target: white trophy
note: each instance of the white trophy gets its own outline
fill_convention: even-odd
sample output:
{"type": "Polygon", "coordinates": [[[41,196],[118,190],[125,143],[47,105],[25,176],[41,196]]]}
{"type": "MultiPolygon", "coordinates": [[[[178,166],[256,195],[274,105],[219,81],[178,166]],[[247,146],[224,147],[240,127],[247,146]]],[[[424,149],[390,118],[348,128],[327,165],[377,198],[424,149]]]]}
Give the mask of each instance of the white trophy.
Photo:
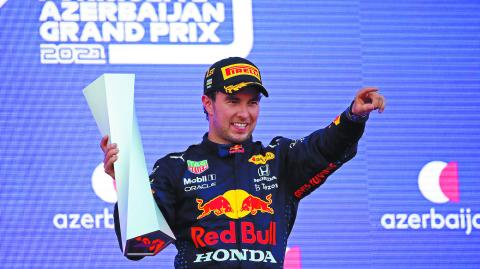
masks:
{"type": "Polygon", "coordinates": [[[137,121],[134,102],[134,74],[104,74],[82,90],[97,124],[102,136],[109,135],[109,142],[117,144],[120,150],[118,160],[114,163],[118,200],[118,205],[123,254],[131,256],[148,256],[155,255],[176,239],[158,207],[153,197],[150,186],[144,153],[137,121]]]}

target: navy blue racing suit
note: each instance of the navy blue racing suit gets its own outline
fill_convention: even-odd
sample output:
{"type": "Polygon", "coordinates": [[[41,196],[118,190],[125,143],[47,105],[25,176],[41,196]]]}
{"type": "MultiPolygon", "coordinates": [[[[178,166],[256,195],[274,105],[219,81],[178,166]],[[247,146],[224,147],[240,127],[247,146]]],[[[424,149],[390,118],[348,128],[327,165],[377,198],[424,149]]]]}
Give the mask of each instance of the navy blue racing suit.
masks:
{"type": "MultiPolygon", "coordinates": [[[[262,143],[249,140],[237,145],[220,145],[209,141],[206,133],[201,144],[191,146],[184,152],[169,154],[156,162],[150,176],[151,186],[155,199],[176,237],[175,245],[178,251],[175,260],[175,268],[283,268],[287,241],[295,220],[299,201],[322,184],[328,176],[356,154],[357,143],[364,131],[366,118],[359,118],[352,115],[349,108],[324,129],[320,129],[301,139],[293,140],[277,136],[265,148],[262,143]]],[[[120,231],[116,220],[116,233],[120,239],[120,231]]]]}

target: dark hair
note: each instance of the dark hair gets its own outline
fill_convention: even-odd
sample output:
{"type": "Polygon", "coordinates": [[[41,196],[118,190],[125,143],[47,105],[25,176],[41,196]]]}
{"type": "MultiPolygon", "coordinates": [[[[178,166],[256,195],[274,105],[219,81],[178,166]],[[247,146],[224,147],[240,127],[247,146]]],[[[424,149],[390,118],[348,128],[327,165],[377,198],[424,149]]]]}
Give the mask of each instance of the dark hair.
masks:
{"type": "MultiPolygon", "coordinates": [[[[214,102],[215,102],[216,98],[217,91],[212,91],[214,92],[209,92],[205,94],[206,96],[214,102]]],[[[203,108],[204,112],[206,116],[206,120],[208,121],[209,119],[208,113],[207,112],[204,106],[203,108]]]]}

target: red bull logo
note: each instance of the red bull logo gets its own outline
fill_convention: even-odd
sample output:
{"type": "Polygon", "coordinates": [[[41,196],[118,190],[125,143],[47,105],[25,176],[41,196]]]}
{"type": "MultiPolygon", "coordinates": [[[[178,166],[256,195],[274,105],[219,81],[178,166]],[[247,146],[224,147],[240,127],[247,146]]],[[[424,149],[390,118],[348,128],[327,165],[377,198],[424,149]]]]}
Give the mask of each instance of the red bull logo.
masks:
{"type": "Polygon", "coordinates": [[[229,153],[231,154],[240,153],[244,153],[244,149],[242,145],[235,145],[231,147],[230,146],[229,153]]]}
{"type": "Polygon", "coordinates": [[[213,212],[216,216],[219,216],[228,212],[233,212],[233,210],[231,206],[229,201],[225,198],[220,195],[216,197],[209,201],[204,204],[202,199],[196,199],[197,204],[198,203],[197,207],[201,212],[202,210],[202,214],[197,217],[197,219],[200,219],[208,215],[213,212]]]}
{"type": "Polygon", "coordinates": [[[241,211],[244,211],[249,212],[253,215],[256,215],[258,211],[265,213],[273,214],[274,212],[270,205],[272,202],[271,198],[272,194],[270,194],[266,196],[266,201],[252,195],[250,195],[242,202],[241,211]]]}
{"type": "Polygon", "coordinates": [[[139,236],[134,239],[142,246],[148,248],[149,251],[153,253],[153,255],[155,255],[159,252],[166,246],[164,241],[160,239],[156,239],[152,240],[147,237],[139,236]]]}
{"type": "Polygon", "coordinates": [[[196,248],[203,248],[213,246],[219,243],[219,242],[231,244],[235,244],[239,241],[244,244],[258,245],[276,245],[276,236],[277,232],[276,227],[276,222],[273,221],[269,222],[268,227],[264,227],[260,229],[255,226],[255,223],[246,221],[237,223],[233,221],[229,221],[229,228],[224,230],[213,230],[209,231],[202,227],[191,227],[191,238],[196,248]],[[239,225],[241,236],[237,238],[237,225],[239,225]]]}
{"type": "Polygon", "coordinates": [[[196,199],[198,209],[202,213],[196,218],[199,219],[204,218],[212,213],[217,216],[224,215],[232,219],[237,219],[242,218],[250,214],[255,215],[260,212],[263,213],[274,214],[274,210],[270,206],[272,203],[272,194],[266,195],[265,199],[252,195],[243,190],[238,189],[228,191],[223,194],[216,197],[205,203],[202,199],[196,199]]]}

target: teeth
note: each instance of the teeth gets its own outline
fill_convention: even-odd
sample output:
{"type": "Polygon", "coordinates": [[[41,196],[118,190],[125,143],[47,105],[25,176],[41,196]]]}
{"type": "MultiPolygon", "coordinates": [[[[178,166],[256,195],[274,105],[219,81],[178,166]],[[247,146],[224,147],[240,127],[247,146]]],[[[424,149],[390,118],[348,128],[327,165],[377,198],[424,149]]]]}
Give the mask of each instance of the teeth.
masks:
{"type": "Polygon", "coordinates": [[[241,128],[244,128],[248,125],[245,123],[234,123],[234,126],[241,128]]]}

